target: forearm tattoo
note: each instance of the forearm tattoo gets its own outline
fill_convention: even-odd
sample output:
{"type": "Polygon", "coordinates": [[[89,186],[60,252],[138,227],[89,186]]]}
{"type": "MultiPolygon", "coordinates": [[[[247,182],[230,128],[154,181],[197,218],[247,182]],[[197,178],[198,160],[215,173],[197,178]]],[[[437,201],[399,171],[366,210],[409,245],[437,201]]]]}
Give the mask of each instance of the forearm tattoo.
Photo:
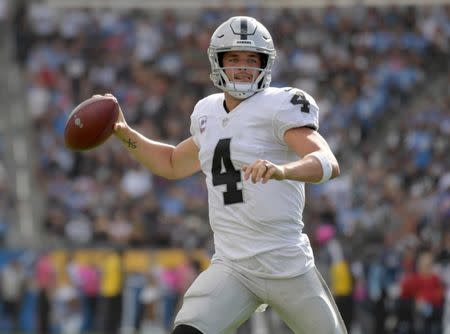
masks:
{"type": "Polygon", "coordinates": [[[128,148],[135,149],[137,148],[137,141],[132,141],[130,137],[128,140],[123,140],[124,143],[128,145],[128,148]]]}

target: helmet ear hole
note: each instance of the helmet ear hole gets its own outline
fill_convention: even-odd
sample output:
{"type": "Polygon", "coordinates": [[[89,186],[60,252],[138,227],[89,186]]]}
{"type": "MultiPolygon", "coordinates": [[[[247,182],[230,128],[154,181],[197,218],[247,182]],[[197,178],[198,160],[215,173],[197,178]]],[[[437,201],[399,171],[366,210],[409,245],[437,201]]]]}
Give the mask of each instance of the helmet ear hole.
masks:
{"type": "MultiPolygon", "coordinates": [[[[219,66],[219,68],[223,68],[223,61],[225,53],[226,52],[218,52],[217,55],[217,59],[219,66]]],[[[220,78],[220,82],[222,85],[226,85],[226,83],[223,77],[221,75],[220,78]]]]}
{"type": "Polygon", "coordinates": [[[268,62],[269,55],[261,53],[259,53],[261,61],[261,67],[262,69],[266,69],[268,62]]]}
{"type": "Polygon", "coordinates": [[[217,54],[218,62],[220,67],[223,67],[223,60],[225,52],[220,52],[218,53],[217,54]]]}
{"type": "Polygon", "coordinates": [[[257,88],[260,89],[262,88],[263,82],[264,81],[262,77],[259,81],[258,83],[257,81],[257,88]]]}

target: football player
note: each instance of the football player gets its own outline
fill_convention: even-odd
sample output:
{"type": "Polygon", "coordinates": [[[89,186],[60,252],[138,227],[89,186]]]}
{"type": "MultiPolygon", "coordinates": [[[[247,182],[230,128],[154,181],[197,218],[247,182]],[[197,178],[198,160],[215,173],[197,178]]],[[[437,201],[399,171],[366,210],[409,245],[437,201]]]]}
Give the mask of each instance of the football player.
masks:
{"type": "Polygon", "coordinates": [[[210,222],[214,234],[215,252],[208,269],[201,273],[185,294],[182,307],[176,317],[173,334],[208,334],[231,333],[250,317],[252,313],[262,305],[270,305],[294,332],[304,334],[347,333],[331,294],[315,267],[313,254],[308,237],[302,231],[304,224],[302,217],[305,200],[304,184],[325,182],[339,175],[339,165],[327,143],[318,131],[318,107],[314,99],[304,91],[294,88],[270,88],[271,71],[276,55],[271,35],[265,27],[254,18],[240,16],[231,18],[219,26],[212,36],[208,52],[211,69],[211,80],[222,92],[208,96],[197,103],[191,116],[191,136],[175,147],[148,139],[128,126],[121,110],[114,132],[132,155],[153,173],[169,179],[179,179],[200,171],[204,173],[207,185],[210,222]]]}

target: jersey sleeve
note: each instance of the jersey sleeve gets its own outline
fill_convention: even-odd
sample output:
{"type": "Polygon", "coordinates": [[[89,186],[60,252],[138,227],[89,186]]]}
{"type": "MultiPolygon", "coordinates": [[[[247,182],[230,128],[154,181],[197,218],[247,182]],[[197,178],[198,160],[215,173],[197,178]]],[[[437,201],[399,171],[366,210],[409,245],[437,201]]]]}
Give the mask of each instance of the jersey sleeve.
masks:
{"type": "Polygon", "coordinates": [[[199,146],[198,135],[200,132],[200,127],[199,122],[196,111],[197,109],[197,104],[194,108],[194,110],[190,117],[190,123],[191,121],[190,128],[190,132],[193,139],[198,148],[199,146]]]}
{"type": "Polygon", "coordinates": [[[319,125],[319,109],[314,98],[307,93],[301,90],[293,88],[284,90],[282,100],[280,106],[274,116],[274,120],[273,122],[275,135],[280,142],[284,144],[284,135],[287,130],[298,127],[308,127],[318,131],[319,125]]]}

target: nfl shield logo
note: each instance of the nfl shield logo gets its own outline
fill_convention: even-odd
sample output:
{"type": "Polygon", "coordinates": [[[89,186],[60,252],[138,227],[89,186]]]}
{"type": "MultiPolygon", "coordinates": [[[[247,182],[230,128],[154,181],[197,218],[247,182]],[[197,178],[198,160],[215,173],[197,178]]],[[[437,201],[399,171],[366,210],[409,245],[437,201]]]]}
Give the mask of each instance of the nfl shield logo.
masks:
{"type": "Polygon", "coordinates": [[[199,123],[200,133],[203,133],[206,127],[207,117],[205,116],[203,116],[199,118],[199,123]]]}

